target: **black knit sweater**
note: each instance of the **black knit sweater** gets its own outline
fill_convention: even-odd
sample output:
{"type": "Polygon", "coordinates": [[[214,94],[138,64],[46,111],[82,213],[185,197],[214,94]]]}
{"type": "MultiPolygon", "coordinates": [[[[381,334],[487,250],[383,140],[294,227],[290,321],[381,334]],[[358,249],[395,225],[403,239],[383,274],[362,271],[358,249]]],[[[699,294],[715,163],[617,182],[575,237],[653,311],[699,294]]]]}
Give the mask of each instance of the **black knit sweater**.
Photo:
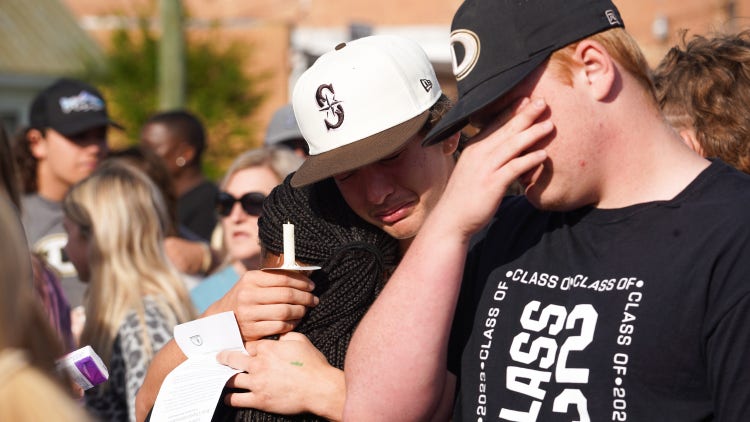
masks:
{"type": "MultiPolygon", "coordinates": [[[[262,216],[258,219],[260,241],[268,250],[278,253],[283,253],[283,224],[289,222],[295,225],[295,253],[298,262],[323,267],[310,276],[317,286],[314,292],[320,299],[319,305],[311,309],[295,330],[306,335],[317,348],[325,355],[331,365],[342,370],[348,345],[356,326],[381,290],[388,276],[398,262],[398,242],[379,229],[363,221],[352,212],[341,196],[333,181],[329,179],[310,186],[297,189],[290,187],[290,176],[270,194],[264,203],[262,216]]],[[[290,416],[272,414],[252,409],[232,409],[220,404],[213,420],[258,421],[322,421],[325,419],[309,414],[290,416]]]]}

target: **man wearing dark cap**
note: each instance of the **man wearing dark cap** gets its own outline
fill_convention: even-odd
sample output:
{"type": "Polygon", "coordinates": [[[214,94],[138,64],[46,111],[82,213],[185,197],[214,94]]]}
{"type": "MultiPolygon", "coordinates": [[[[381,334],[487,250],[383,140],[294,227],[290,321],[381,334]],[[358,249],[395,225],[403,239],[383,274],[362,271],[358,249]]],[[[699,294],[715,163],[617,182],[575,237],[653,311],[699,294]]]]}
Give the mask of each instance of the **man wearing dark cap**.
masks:
{"type": "Polygon", "coordinates": [[[40,92],[32,103],[29,116],[29,126],[23,139],[16,146],[15,154],[21,170],[25,194],[23,198],[23,223],[32,251],[41,254],[61,275],[63,289],[72,307],[81,305],[85,285],[78,280],[75,269],[63,252],[67,237],[62,225],[63,216],[61,202],[71,186],[91,174],[108,152],[107,130],[110,126],[122,128],[109,118],[104,98],[96,88],[79,80],[62,78],[40,92]]]}
{"type": "Polygon", "coordinates": [[[470,123],[480,130],[463,151],[445,190],[385,288],[358,327],[350,345],[345,366],[347,393],[344,420],[443,420],[435,409],[456,398],[452,421],[750,421],[750,366],[746,365],[750,346],[750,307],[750,178],[721,162],[706,160],[689,150],[659,112],[644,56],[624,28],[620,14],[610,0],[466,0],[454,16],[451,38],[459,96],[457,103],[425,138],[426,146],[470,123]],[[520,179],[526,195],[503,198],[513,179],[520,179]],[[458,377],[455,394],[445,367],[458,377]]]}

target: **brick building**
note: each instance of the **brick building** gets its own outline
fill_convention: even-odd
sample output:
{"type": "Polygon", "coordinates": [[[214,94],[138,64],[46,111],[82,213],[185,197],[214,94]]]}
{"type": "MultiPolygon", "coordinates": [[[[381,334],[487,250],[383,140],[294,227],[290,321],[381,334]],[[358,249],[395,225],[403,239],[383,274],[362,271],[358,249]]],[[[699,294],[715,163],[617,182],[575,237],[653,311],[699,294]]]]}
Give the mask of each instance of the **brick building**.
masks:
{"type": "MultiPolygon", "coordinates": [[[[198,36],[212,25],[218,25],[223,37],[216,42],[237,41],[254,45],[253,59],[247,63],[250,71],[270,72],[272,76],[264,88],[270,94],[261,112],[254,117],[263,129],[275,108],[287,102],[295,79],[318,55],[329,50],[339,42],[361,35],[384,33],[402,34],[413,38],[425,47],[448,94],[454,93],[447,42],[451,18],[462,0],[252,0],[183,0],[183,6],[189,17],[187,24],[189,36],[198,36]]],[[[628,29],[638,39],[651,63],[656,63],[666,50],[678,40],[676,35],[681,28],[690,29],[691,33],[702,33],[725,28],[740,29],[750,25],[750,0],[614,0],[620,9],[628,29]]],[[[105,45],[112,28],[129,23],[121,17],[154,16],[158,14],[159,0],[63,0],[78,18],[82,26],[96,39],[105,45]]]]}
{"type": "Polygon", "coordinates": [[[29,2],[24,0],[3,0],[0,4],[0,55],[0,120],[8,133],[12,133],[21,125],[26,123],[27,113],[33,99],[39,91],[54,81],[58,76],[82,71],[86,62],[94,63],[101,59],[101,51],[94,41],[79,26],[76,19],[59,0],[36,0],[33,7],[29,7],[29,2]]]}

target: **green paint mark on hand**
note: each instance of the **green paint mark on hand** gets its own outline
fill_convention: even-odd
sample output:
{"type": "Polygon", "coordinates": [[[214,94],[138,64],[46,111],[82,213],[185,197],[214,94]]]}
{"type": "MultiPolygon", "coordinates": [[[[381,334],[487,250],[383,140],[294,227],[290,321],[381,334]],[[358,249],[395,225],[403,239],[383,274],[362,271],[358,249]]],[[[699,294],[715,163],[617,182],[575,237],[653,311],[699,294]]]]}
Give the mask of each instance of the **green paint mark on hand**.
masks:
{"type": "Polygon", "coordinates": [[[289,363],[292,365],[302,367],[303,365],[303,363],[298,361],[294,361],[289,363]]]}

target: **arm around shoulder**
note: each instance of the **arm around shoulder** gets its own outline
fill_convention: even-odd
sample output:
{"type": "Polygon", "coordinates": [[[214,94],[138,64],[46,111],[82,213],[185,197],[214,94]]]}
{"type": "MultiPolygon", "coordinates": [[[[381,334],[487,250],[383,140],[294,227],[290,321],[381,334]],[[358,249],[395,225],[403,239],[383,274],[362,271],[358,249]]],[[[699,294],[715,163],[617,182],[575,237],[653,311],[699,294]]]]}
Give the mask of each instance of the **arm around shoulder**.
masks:
{"type": "Polygon", "coordinates": [[[396,271],[357,328],[348,349],[345,367],[347,398],[344,411],[344,420],[371,421],[389,420],[410,421],[435,420],[449,383],[447,367],[447,345],[462,275],[468,242],[456,237],[443,239],[443,230],[432,230],[425,225],[396,271]]]}
{"type": "Polygon", "coordinates": [[[144,421],[154,404],[162,383],[168,374],[181,363],[186,360],[186,356],[182,352],[174,340],[170,340],[154,357],[150,364],[144,380],[143,384],[136,395],[135,409],[136,415],[136,420],[140,422],[144,421]]]}

